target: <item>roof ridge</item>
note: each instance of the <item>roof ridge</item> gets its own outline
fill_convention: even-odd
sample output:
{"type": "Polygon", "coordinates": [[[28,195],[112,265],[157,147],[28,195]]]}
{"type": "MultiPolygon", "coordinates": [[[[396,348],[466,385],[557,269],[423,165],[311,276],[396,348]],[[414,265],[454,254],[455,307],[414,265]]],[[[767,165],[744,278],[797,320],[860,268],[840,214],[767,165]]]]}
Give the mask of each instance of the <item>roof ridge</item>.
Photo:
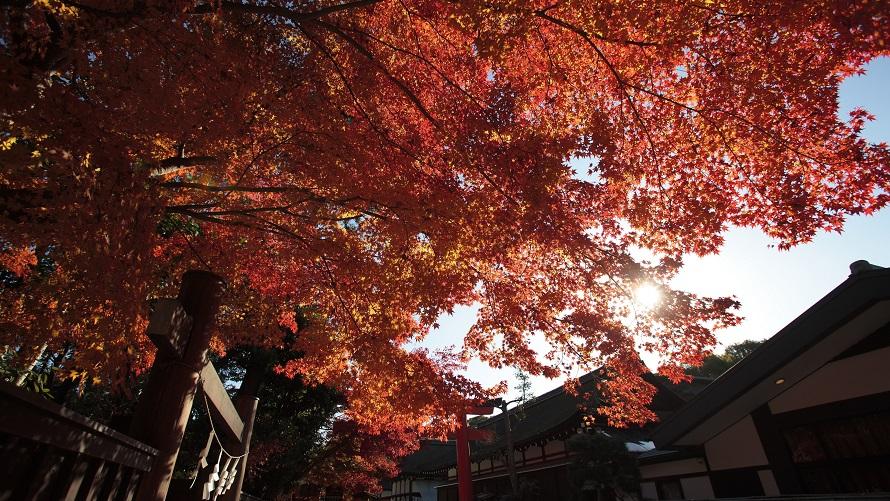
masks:
{"type": "MultiPolygon", "coordinates": [[[[565,393],[565,385],[562,384],[540,395],[535,396],[524,404],[517,405],[507,410],[507,413],[515,414],[517,408],[524,405],[527,409],[530,407],[534,407],[542,403],[565,393]]],[[[482,427],[496,422],[502,419],[505,414],[506,413],[502,412],[501,413],[486,419],[477,423],[475,427],[482,427]]],[[[599,369],[596,369],[576,378],[580,381],[581,379],[591,375],[599,369]]]]}
{"type": "Polygon", "coordinates": [[[890,299],[890,268],[874,267],[853,273],[767,339],[764,343],[734,365],[686,403],[683,407],[662,421],[653,435],[657,445],[669,447],[685,433],[707,419],[702,409],[718,407],[722,401],[735,398],[747,391],[751,385],[758,383],[790,360],[805,352],[821,340],[837,331],[840,327],[875,303],[890,299]],[[805,328],[811,328],[802,338],[799,334],[805,328]],[[828,322],[824,326],[818,322],[828,322]],[[811,327],[815,322],[819,327],[811,327]],[[829,320],[821,318],[827,315],[829,320]]]}

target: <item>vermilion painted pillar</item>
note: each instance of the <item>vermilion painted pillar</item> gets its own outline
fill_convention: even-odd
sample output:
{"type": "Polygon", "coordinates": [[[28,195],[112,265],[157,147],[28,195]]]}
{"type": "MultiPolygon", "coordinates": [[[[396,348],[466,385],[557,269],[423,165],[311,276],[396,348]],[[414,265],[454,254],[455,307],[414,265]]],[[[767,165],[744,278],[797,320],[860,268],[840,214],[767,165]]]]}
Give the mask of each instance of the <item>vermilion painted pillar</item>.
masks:
{"type": "Polygon", "coordinates": [[[467,429],[467,415],[463,413],[458,416],[459,420],[459,426],[456,437],[457,461],[458,497],[459,501],[472,501],[473,498],[470,460],[469,439],[467,429]]]}
{"type": "Polygon", "coordinates": [[[468,429],[467,424],[467,414],[480,415],[489,415],[493,413],[493,407],[471,407],[458,416],[459,422],[459,426],[456,435],[457,460],[458,464],[457,469],[459,501],[472,501],[473,497],[472,486],[472,474],[470,466],[470,454],[469,441],[487,439],[490,435],[488,431],[475,429],[468,429]]]}

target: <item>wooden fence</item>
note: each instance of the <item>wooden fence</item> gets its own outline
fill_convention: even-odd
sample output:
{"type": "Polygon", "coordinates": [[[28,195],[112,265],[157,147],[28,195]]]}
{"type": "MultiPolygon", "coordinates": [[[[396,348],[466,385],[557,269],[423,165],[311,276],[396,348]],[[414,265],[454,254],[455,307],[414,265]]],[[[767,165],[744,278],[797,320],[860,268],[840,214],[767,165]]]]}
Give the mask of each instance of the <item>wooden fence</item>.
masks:
{"type": "MultiPolygon", "coordinates": [[[[235,403],[231,400],[208,356],[211,329],[223,285],[220,277],[204,271],[189,271],[184,275],[178,298],[155,301],[147,334],[159,347],[154,363],[138,401],[128,436],[122,434],[35,394],[0,380],[0,500],[110,500],[162,501],[166,498],[196,392],[201,391],[213,419],[217,448],[228,447],[227,456],[240,459],[222,481],[208,465],[198,472],[198,488],[184,494],[185,499],[213,498],[222,501],[239,501],[257,402],[256,396],[240,392],[235,403]]],[[[207,453],[214,440],[208,440],[207,453]]]]}
{"type": "Polygon", "coordinates": [[[0,478],[0,501],[37,500],[128,500],[132,498],[142,474],[152,467],[157,450],[33,393],[0,381],[0,478]]]}

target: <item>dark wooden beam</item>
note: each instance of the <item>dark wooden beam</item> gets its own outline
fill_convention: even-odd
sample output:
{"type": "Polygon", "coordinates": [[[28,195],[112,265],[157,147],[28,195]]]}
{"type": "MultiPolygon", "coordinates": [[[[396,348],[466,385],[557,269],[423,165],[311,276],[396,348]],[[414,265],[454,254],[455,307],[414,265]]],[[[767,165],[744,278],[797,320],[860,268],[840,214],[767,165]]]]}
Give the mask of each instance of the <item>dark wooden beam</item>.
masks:
{"type": "Polygon", "coordinates": [[[751,413],[751,416],[768,460],[781,495],[799,494],[803,493],[799,477],[790,452],[770,410],[767,402],[751,413]]]}
{"type": "Polygon", "coordinates": [[[149,326],[146,333],[152,341],[165,355],[178,357],[182,356],[191,329],[192,319],[185,311],[180,301],[175,298],[164,298],[151,301],[149,326]]]}
{"type": "Polygon", "coordinates": [[[212,363],[208,362],[201,371],[201,387],[211,407],[211,411],[215,413],[214,420],[218,432],[226,433],[231,440],[241,442],[244,428],[244,424],[215,369],[212,363]]]}
{"type": "Polygon", "coordinates": [[[213,323],[223,286],[221,278],[209,272],[193,270],[184,274],[178,298],[184,310],[192,320],[191,330],[180,334],[188,338],[181,357],[159,350],[138,402],[131,429],[133,436],[158,449],[152,469],[143,475],[136,496],[139,501],[163,501],[166,497],[175,464],[200,378],[201,371],[208,362],[208,353],[213,323]]]}

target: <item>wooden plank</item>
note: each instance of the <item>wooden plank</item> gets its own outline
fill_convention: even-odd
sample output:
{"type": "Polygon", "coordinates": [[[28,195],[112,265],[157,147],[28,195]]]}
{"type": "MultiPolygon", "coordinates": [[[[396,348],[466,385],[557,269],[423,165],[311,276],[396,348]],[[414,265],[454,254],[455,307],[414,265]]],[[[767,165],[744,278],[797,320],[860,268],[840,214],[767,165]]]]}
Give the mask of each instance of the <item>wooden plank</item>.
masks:
{"type": "Polygon", "coordinates": [[[189,337],[192,325],[192,319],[185,311],[180,301],[175,298],[154,299],[151,303],[151,310],[148,328],[146,333],[158,349],[177,357],[181,357],[189,337]]]}
{"type": "Polygon", "coordinates": [[[87,490],[83,498],[86,501],[101,501],[100,494],[101,488],[105,481],[108,474],[108,466],[104,461],[98,460],[93,460],[95,461],[89,470],[87,477],[87,482],[89,482],[82,487],[82,491],[87,490]]]}
{"type": "Polygon", "coordinates": [[[111,466],[110,467],[110,472],[104,483],[100,492],[100,499],[107,500],[113,499],[119,488],[123,478],[124,472],[124,466],[116,464],[111,466]]]}
{"type": "Polygon", "coordinates": [[[130,469],[127,476],[125,478],[125,486],[120,491],[117,497],[114,501],[130,501],[134,498],[140,479],[140,472],[130,469]]]}
{"type": "Polygon", "coordinates": [[[244,424],[233,404],[213,364],[209,361],[201,371],[201,387],[212,409],[216,411],[214,423],[218,432],[226,432],[229,438],[239,442],[241,441],[244,428],[244,424]]]}
{"type": "MultiPolygon", "coordinates": [[[[150,469],[155,450],[143,444],[50,402],[30,402],[28,398],[18,399],[15,391],[0,385],[0,431],[30,441],[69,451],[103,459],[112,462],[121,463],[144,471],[150,469]]],[[[24,392],[20,388],[11,388],[24,392]]]]}
{"type": "Polygon", "coordinates": [[[23,499],[25,486],[30,480],[30,473],[34,468],[35,463],[39,460],[42,449],[41,445],[15,436],[9,436],[0,441],[0,500],[6,501],[23,499]]]}
{"type": "Polygon", "coordinates": [[[80,490],[89,466],[89,462],[85,456],[77,454],[70,459],[69,470],[64,482],[63,489],[58,499],[71,500],[75,499],[77,494],[80,490]]]}
{"type": "Polygon", "coordinates": [[[29,477],[27,492],[22,499],[36,500],[53,499],[53,489],[62,474],[62,468],[64,460],[63,452],[48,446],[44,446],[40,455],[40,459],[32,466],[29,477]]]}
{"type": "MultiPolygon", "coordinates": [[[[20,417],[21,413],[46,416],[65,425],[93,435],[100,436],[111,442],[116,442],[125,447],[130,448],[150,456],[157,454],[156,449],[121,433],[40,396],[35,393],[19,388],[9,383],[0,381],[0,425],[6,424],[2,422],[9,417],[20,417]]],[[[3,430],[13,435],[45,443],[52,443],[40,438],[48,430],[33,426],[28,426],[22,429],[11,427],[3,430]]],[[[73,451],[84,452],[77,449],[68,449],[73,451]]]]}

